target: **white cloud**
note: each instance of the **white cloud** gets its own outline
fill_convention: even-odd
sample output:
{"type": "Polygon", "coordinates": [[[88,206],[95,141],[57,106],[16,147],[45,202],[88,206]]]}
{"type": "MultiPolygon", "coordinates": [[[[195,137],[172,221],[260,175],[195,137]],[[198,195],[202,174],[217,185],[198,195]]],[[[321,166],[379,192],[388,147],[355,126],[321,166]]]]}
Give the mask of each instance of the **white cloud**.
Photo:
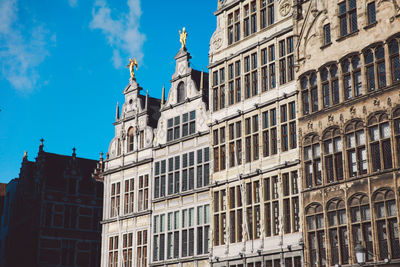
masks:
{"type": "Polygon", "coordinates": [[[40,77],[36,69],[44,60],[49,54],[47,50],[47,40],[49,33],[43,25],[33,22],[33,19],[26,18],[29,23],[29,27],[27,27],[20,22],[18,16],[18,6],[17,0],[3,0],[0,4],[0,65],[2,74],[11,84],[14,88],[22,92],[30,92],[38,83],[40,77]]]}
{"type": "Polygon", "coordinates": [[[127,4],[129,8],[129,12],[122,14],[119,18],[112,17],[112,13],[110,8],[105,0],[97,0],[94,5],[92,13],[93,17],[89,27],[92,29],[100,29],[106,38],[108,43],[113,48],[113,53],[112,60],[115,67],[118,68],[123,65],[124,61],[128,62],[128,57],[135,57],[141,62],[143,58],[143,53],[142,48],[146,37],[143,33],[139,32],[139,25],[141,14],[140,0],[127,0],[127,4]]]}

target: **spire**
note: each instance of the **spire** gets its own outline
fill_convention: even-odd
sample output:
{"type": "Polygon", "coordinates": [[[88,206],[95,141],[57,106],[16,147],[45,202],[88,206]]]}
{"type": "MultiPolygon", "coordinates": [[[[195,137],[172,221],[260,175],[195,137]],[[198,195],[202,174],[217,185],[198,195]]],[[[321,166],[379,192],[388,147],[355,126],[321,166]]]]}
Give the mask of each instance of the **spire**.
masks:
{"type": "Polygon", "coordinates": [[[120,117],[119,108],[119,104],[117,100],[116,113],[116,119],[115,117],[116,121],[118,121],[120,117]]]}
{"type": "Polygon", "coordinates": [[[161,104],[162,105],[164,105],[165,101],[165,84],[164,84],[162,89],[161,104]]]}
{"type": "Polygon", "coordinates": [[[75,158],[76,158],[76,149],[74,146],[73,148],[72,151],[73,149],[72,157],[75,158]]]}
{"type": "Polygon", "coordinates": [[[28,155],[27,151],[24,151],[23,161],[27,160],[28,159],[28,155]]]}
{"type": "Polygon", "coordinates": [[[203,68],[201,72],[200,87],[200,91],[202,92],[204,88],[204,75],[203,68]]]}
{"type": "Polygon", "coordinates": [[[145,101],[145,110],[149,109],[148,108],[149,94],[147,89],[145,101]]]}
{"type": "Polygon", "coordinates": [[[104,161],[103,156],[103,152],[100,152],[100,156],[99,161],[101,163],[103,163],[103,159],[104,161]]]}
{"type": "Polygon", "coordinates": [[[39,148],[39,153],[42,152],[43,152],[44,143],[43,145],[44,139],[42,138],[41,137],[40,142],[41,142],[39,148]]]}

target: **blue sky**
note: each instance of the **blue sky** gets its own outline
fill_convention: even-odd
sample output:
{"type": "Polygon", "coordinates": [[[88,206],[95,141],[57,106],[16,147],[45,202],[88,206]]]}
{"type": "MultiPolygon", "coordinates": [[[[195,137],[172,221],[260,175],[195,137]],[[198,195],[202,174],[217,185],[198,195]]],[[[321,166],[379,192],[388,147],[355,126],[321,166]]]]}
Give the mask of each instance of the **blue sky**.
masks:
{"type": "Polygon", "coordinates": [[[6,182],[18,176],[22,158],[24,151],[28,151],[28,159],[33,161],[37,154],[41,137],[45,139],[45,151],[71,155],[75,145],[79,157],[98,159],[100,151],[106,152],[114,131],[113,125],[116,102],[123,102],[123,90],[129,81],[129,71],[126,67],[129,57],[138,57],[139,67],[136,76],[139,83],[151,96],[160,98],[163,84],[169,89],[169,81],[174,71],[175,62],[173,58],[180,48],[178,30],[185,26],[188,32],[187,47],[192,56],[192,67],[206,70],[208,59],[209,40],[215,28],[216,20],[213,14],[217,5],[217,0],[190,1],[178,0],[171,1],[159,0],[123,0],[119,1],[103,0],[0,0],[0,182],[6,182]]]}

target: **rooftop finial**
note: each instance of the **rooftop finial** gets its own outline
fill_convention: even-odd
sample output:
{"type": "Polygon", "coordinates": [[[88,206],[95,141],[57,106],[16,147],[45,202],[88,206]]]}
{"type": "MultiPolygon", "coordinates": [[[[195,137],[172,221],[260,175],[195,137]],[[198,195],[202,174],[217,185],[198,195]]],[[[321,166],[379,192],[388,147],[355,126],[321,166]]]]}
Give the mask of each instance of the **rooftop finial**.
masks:
{"type": "Polygon", "coordinates": [[[39,152],[43,152],[44,143],[44,139],[42,138],[41,137],[40,142],[41,142],[39,148],[39,152]]]}
{"type": "Polygon", "coordinates": [[[133,80],[137,79],[135,77],[135,67],[137,72],[138,67],[138,63],[135,57],[132,61],[132,59],[129,59],[129,64],[127,66],[128,69],[129,67],[131,79],[133,80]]]}
{"type": "Polygon", "coordinates": [[[200,87],[200,91],[203,91],[204,87],[204,75],[203,68],[201,72],[200,87]]]}
{"type": "Polygon", "coordinates": [[[103,161],[103,152],[100,152],[100,157],[99,160],[101,164],[103,161]]]}
{"type": "Polygon", "coordinates": [[[27,151],[24,151],[24,153],[23,160],[27,160],[28,156],[28,155],[27,151]]]}
{"type": "Polygon", "coordinates": [[[120,117],[119,112],[119,104],[117,101],[116,110],[116,119],[115,117],[116,121],[118,121],[120,117]]]}
{"type": "Polygon", "coordinates": [[[188,35],[184,26],[182,30],[183,31],[179,30],[180,40],[181,45],[181,49],[186,50],[186,43],[187,35],[188,35]]]}
{"type": "Polygon", "coordinates": [[[164,105],[165,101],[165,84],[164,84],[162,89],[161,104],[162,105],[164,105]]]}
{"type": "Polygon", "coordinates": [[[72,151],[73,149],[72,157],[75,158],[76,156],[76,149],[74,146],[73,148],[72,151]]]}
{"type": "Polygon", "coordinates": [[[145,110],[149,109],[148,108],[149,94],[147,89],[145,101],[145,110]]]}

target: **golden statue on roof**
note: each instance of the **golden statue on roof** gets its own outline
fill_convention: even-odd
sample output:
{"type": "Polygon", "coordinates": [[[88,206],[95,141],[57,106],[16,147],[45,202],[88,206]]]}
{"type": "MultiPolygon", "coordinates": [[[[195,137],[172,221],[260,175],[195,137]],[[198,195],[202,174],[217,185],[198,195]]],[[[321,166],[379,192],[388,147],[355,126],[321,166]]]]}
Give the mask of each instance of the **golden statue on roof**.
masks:
{"type": "Polygon", "coordinates": [[[130,75],[132,79],[135,79],[135,74],[134,72],[136,67],[136,72],[138,68],[138,63],[136,59],[137,58],[133,58],[133,60],[131,59],[129,59],[129,64],[127,65],[127,69],[128,67],[130,71],[130,75]]]}
{"type": "Polygon", "coordinates": [[[182,30],[183,31],[179,30],[180,40],[181,45],[181,49],[185,49],[186,48],[186,44],[187,34],[185,27],[184,26],[182,30]]]}

